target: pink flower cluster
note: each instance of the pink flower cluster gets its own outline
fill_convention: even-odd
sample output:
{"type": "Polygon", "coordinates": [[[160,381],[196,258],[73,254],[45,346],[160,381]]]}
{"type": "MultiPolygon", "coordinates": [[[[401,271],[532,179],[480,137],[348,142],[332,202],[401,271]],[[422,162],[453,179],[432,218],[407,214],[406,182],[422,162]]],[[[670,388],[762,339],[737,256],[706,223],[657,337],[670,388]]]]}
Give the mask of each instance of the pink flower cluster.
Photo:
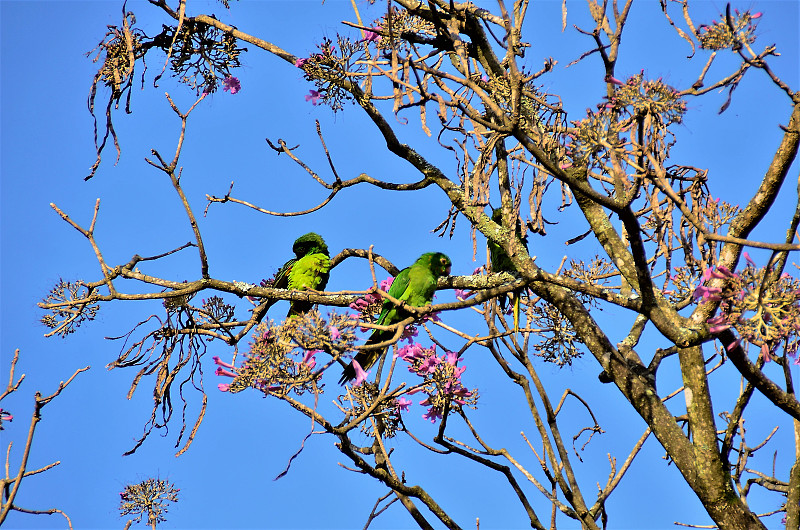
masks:
{"type": "MultiPolygon", "coordinates": [[[[709,301],[720,301],[721,297],[722,289],[718,287],[708,287],[702,284],[696,288],[692,296],[695,301],[699,300],[703,303],[709,301]]],[[[719,267],[710,267],[704,270],[700,281],[704,283],[711,279],[732,279],[736,277],[728,268],[721,266],[719,267]]]]}
{"type": "Polygon", "coordinates": [[[381,26],[377,26],[379,27],[373,28],[378,31],[365,30],[364,33],[365,38],[361,42],[376,42],[381,39],[381,35],[376,32],[382,30],[381,26]]]}
{"type": "Polygon", "coordinates": [[[422,391],[427,394],[427,398],[419,403],[430,408],[422,417],[433,422],[441,418],[448,403],[455,403],[463,406],[474,393],[465,388],[461,381],[461,376],[467,368],[458,365],[459,358],[455,352],[447,352],[441,357],[437,356],[435,346],[424,348],[417,343],[413,343],[397,350],[396,356],[409,363],[409,371],[424,378],[425,384],[422,388],[411,393],[422,391]]]}
{"type": "Polygon", "coordinates": [[[458,301],[463,301],[471,297],[476,294],[476,291],[470,291],[459,289],[455,289],[454,293],[458,301]]]}
{"type": "MultiPolygon", "coordinates": [[[[214,363],[218,365],[215,371],[215,375],[229,377],[234,378],[237,376],[236,369],[232,364],[222,361],[218,356],[214,356],[213,359],[214,363]]],[[[218,389],[223,392],[228,392],[230,389],[230,384],[224,383],[218,384],[218,389]]]]}
{"type": "Polygon", "coordinates": [[[223,79],[223,91],[229,91],[232,95],[235,94],[241,90],[241,86],[240,82],[238,78],[233,76],[228,76],[223,79]]]}
{"type": "Polygon", "coordinates": [[[712,20],[710,25],[702,24],[697,27],[697,34],[702,48],[716,50],[733,47],[737,42],[753,43],[756,38],[756,20],[762,17],[762,12],[750,13],[749,10],[742,12],[735,8],[730,24],[725,15],[721,15],[721,21],[712,20]]]}
{"type": "Polygon", "coordinates": [[[703,273],[700,286],[695,289],[692,297],[699,303],[711,302],[719,303],[719,314],[708,319],[709,332],[715,334],[734,329],[740,337],[726,346],[729,351],[741,345],[753,344],[759,347],[761,356],[768,362],[782,344],[786,355],[795,357],[795,364],[800,364],[797,352],[800,341],[800,284],[786,272],[774,281],[764,282],[771,270],[764,268],[758,268],[746,251],[743,255],[748,264],[743,270],[734,273],[722,266],[706,269],[703,273]],[[711,287],[704,284],[712,279],[725,280],[721,287],[711,287]]]}
{"type": "MultiPolygon", "coordinates": [[[[214,375],[235,378],[242,374],[248,367],[249,360],[245,360],[241,367],[237,368],[232,364],[222,361],[218,356],[214,356],[213,360],[217,367],[214,375]]],[[[298,366],[303,365],[311,372],[316,366],[316,354],[322,350],[306,350],[301,361],[295,362],[298,366]]],[[[278,385],[270,385],[264,380],[258,379],[253,384],[255,388],[263,390],[276,391],[282,388],[278,385]]],[[[231,387],[230,383],[220,383],[217,388],[223,392],[229,392],[231,387]]],[[[260,337],[259,341],[267,341],[271,340],[271,332],[267,331],[260,337]]],[[[337,328],[331,328],[331,336],[335,333],[339,333],[337,328]]]]}
{"type": "MultiPolygon", "coordinates": [[[[350,308],[359,312],[364,313],[371,305],[382,303],[383,298],[377,293],[370,293],[365,296],[357,300],[349,305],[350,308]]],[[[387,293],[393,282],[393,277],[387,277],[387,278],[379,283],[379,289],[387,293]]]]}

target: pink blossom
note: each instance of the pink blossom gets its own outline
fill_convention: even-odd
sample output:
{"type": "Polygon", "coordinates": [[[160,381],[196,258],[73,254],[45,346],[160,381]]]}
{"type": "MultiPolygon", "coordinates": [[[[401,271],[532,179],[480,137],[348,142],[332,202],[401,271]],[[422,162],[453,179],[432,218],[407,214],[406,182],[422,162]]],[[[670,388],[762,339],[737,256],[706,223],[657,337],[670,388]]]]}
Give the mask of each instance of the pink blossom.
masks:
{"type": "Polygon", "coordinates": [[[757,266],[755,262],[753,261],[748,252],[744,251],[742,255],[749,264],[757,268],[757,266]]]}
{"type": "Polygon", "coordinates": [[[432,373],[436,370],[436,366],[441,362],[439,358],[432,355],[423,361],[420,365],[418,371],[424,373],[428,373],[428,374],[432,373]]]}
{"type": "Polygon", "coordinates": [[[241,90],[241,85],[239,79],[235,77],[231,76],[227,76],[227,77],[223,79],[223,91],[229,91],[232,95],[235,94],[241,90]]]}
{"type": "MultiPolygon", "coordinates": [[[[357,311],[362,312],[369,306],[369,302],[363,298],[360,298],[355,301],[349,305],[350,308],[357,311]]],[[[359,317],[354,317],[357,318],[359,317]]]]}
{"type": "Polygon", "coordinates": [[[452,396],[454,402],[462,405],[466,403],[462,398],[471,396],[471,392],[467,390],[459,383],[454,383],[448,382],[445,386],[445,391],[452,396]]]}
{"type": "Polygon", "coordinates": [[[763,13],[762,12],[758,12],[756,13],[751,15],[750,18],[753,19],[757,19],[761,17],[763,13]]]}
{"type": "Polygon", "coordinates": [[[305,101],[309,101],[315,106],[317,105],[320,98],[321,97],[319,92],[315,90],[310,90],[308,95],[305,95],[305,101]]]}
{"type": "Polygon", "coordinates": [[[0,409],[0,421],[13,421],[13,415],[11,414],[7,411],[3,409],[0,409]]]}
{"type": "Polygon", "coordinates": [[[341,334],[339,330],[336,326],[331,326],[329,329],[331,339],[335,341],[340,339],[341,338],[341,334]]]}
{"type": "Polygon", "coordinates": [[[388,277],[379,284],[379,288],[385,292],[388,292],[393,282],[394,278],[390,276],[391,277],[388,277]]]}
{"type": "Polygon", "coordinates": [[[484,266],[481,266],[477,268],[472,272],[472,275],[476,275],[482,272],[484,268],[484,266]]]}
{"type": "Polygon", "coordinates": [[[418,336],[418,329],[413,325],[408,325],[405,329],[402,336],[401,335],[401,340],[406,340],[410,342],[413,338],[418,336]]]}
{"type": "Polygon", "coordinates": [[[230,388],[230,384],[227,384],[222,383],[218,384],[218,389],[223,392],[228,392],[230,388]]]}
{"type": "Polygon", "coordinates": [[[213,359],[214,363],[218,365],[227,368],[232,369],[236,368],[231,364],[227,363],[221,360],[218,356],[214,356],[213,359]]]}
{"type": "Polygon", "coordinates": [[[720,288],[714,287],[699,286],[695,290],[692,296],[694,300],[701,299],[705,302],[706,301],[717,301],[722,298],[718,294],[722,292],[720,288]]]}
{"type": "Polygon", "coordinates": [[[320,352],[322,350],[307,350],[304,355],[302,363],[308,366],[309,370],[313,370],[316,364],[315,357],[316,353],[320,352]]]}
{"type": "MultiPolygon", "coordinates": [[[[365,42],[374,42],[378,41],[381,37],[381,35],[374,31],[369,30],[365,30],[367,31],[364,31],[365,38],[362,40],[365,42]]],[[[379,25],[378,27],[373,29],[379,30],[378,31],[382,29],[379,25]]]]}
{"type": "Polygon", "coordinates": [[[711,271],[711,277],[717,279],[726,279],[730,277],[731,276],[727,276],[719,271],[719,269],[711,271]]]}
{"type": "Polygon", "coordinates": [[[395,354],[395,358],[399,357],[409,362],[416,358],[421,358],[423,355],[423,348],[417,343],[411,342],[410,344],[402,348],[399,348],[395,354]]]}
{"type": "Polygon", "coordinates": [[[472,392],[468,390],[462,386],[458,386],[460,387],[454,392],[453,393],[454,396],[461,397],[468,397],[472,395],[472,392]]]}
{"type": "Polygon", "coordinates": [[[710,333],[715,334],[728,329],[731,327],[729,324],[719,324],[710,327],[709,330],[710,333]]]}
{"type": "Polygon", "coordinates": [[[569,168],[573,165],[571,161],[566,161],[568,162],[563,163],[560,165],[560,169],[567,169],[569,168]]]}
{"type": "Polygon", "coordinates": [[[395,405],[396,405],[398,411],[408,411],[412,402],[413,401],[404,397],[401,397],[395,401],[395,405]]]}
{"type": "Polygon", "coordinates": [[[303,66],[311,59],[307,58],[300,58],[295,62],[295,66],[299,68],[303,68],[303,66]]]}
{"type": "Polygon", "coordinates": [[[615,78],[610,74],[607,74],[604,79],[605,82],[610,83],[621,86],[624,84],[619,80],[615,78]]]}
{"type": "Polygon", "coordinates": [[[451,365],[454,366],[457,364],[458,360],[458,354],[455,352],[446,352],[446,362],[451,365]]]}
{"type": "Polygon", "coordinates": [[[437,419],[442,419],[442,414],[437,407],[431,407],[427,413],[423,414],[423,418],[431,421],[431,423],[435,423],[437,419]]]}
{"type": "Polygon", "coordinates": [[[734,275],[727,267],[723,266],[718,266],[716,270],[725,276],[725,277],[729,278],[733,278],[735,276],[734,275]]]}
{"type": "Polygon", "coordinates": [[[357,361],[354,358],[352,362],[356,376],[352,386],[358,386],[362,384],[366,380],[369,375],[369,372],[365,372],[357,361]]]}
{"type": "Polygon", "coordinates": [[[473,291],[469,291],[460,289],[456,289],[455,291],[455,295],[458,300],[463,301],[467,299],[474,295],[476,293],[473,291]]]}
{"type": "Polygon", "coordinates": [[[726,351],[730,351],[741,345],[742,341],[742,338],[738,338],[730,344],[726,346],[726,351]]]}
{"type": "Polygon", "coordinates": [[[215,370],[215,375],[219,376],[223,376],[232,377],[232,378],[236,377],[236,374],[226,370],[220,366],[215,370]]]}

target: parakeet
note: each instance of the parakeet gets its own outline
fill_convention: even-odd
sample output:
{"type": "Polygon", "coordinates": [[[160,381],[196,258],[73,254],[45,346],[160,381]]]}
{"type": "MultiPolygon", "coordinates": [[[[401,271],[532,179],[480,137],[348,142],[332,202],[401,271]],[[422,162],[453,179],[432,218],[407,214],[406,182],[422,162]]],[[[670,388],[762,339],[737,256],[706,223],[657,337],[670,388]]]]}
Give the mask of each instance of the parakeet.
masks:
{"type": "MultiPolygon", "coordinates": [[[[328,281],[330,268],[329,251],[322,237],[314,232],[310,232],[296,239],[292,247],[296,257],[287,261],[276,274],[271,287],[280,289],[301,290],[307,289],[320,290],[324,289],[328,281]]],[[[310,310],[313,305],[312,302],[292,300],[287,317],[299,316],[310,310]]],[[[267,302],[267,309],[277,302],[277,298],[267,302]]]]}
{"type": "MultiPolygon", "coordinates": [[[[445,254],[437,252],[426,253],[419,257],[413,265],[400,271],[388,291],[389,295],[414,307],[421,307],[431,303],[439,277],[450,275],[451,261],[445,254]]],[[[404,311],[386,298],[382,305],[382,310],[376,323],[381,325],[388,326],[401,321],[409,316],[408,312],[404,311]]],[[[354,359],[365,371],[376,362],[388,348],[380,348],[360,351],[354,359]]],[[[389,340],[395,335],[394,331],[375,330],[364,345],[375,344],[389,340]]],[[[355,371],[352,361],[345,369],[338,383],[343,384],[355,378],[355,371]]]]}
{"type": "MultiPolygon", "coordinates": [[[[493,241],[488,241],[492,272],[507,272],[516,273],[516,269],[513,264],[510,258],[502,247],[493,241]]],[[[514,331],[519,332],[519,313],[521,288],[505,295],[501,295],[498,299],[502,312],[505,312],[509,298],[513,296],[514,302],[514,308],[513,312],[514,324],[514,331]]],[[[517,219],[515,230],[516,237],[520,239],[527,250],[527,237],[522,237],[521,222],[517,219]]],[[[492,212],[492,219],[495,223],[502,224],[502,211],[500,207],[492,212]]]]}

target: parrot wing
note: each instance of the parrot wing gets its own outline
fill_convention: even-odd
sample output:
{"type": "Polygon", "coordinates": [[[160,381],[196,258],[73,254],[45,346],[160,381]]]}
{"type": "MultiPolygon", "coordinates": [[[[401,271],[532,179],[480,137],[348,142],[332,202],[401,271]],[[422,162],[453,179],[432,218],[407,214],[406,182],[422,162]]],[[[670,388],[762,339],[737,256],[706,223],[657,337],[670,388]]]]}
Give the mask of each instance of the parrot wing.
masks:
{"type": "MultiPolygon", "coordinates": [[[[320,252],[306,255],[297,260],[288,273],[288,283],[287,288],[291,290],[323,290],[327,284],[329,277],[329,273],[331,266],[330,260],[326,254],[320,252]]],[[[287,317],[299,316],[310,310],[314,304],[307,301],[292,300],[287,317]]]]}
{"type": "MultiPolygon", "coordinates": [[[[276,273],[269,286],[278,289],[287,289],[289,284],[289,276],[292,269],[296,262],[298,261],[297,258],[292,258],[285,263],[276,273]]],[[[277,299],[271,299],[266,302],[266,311],[279,300],[277,299]]]]}

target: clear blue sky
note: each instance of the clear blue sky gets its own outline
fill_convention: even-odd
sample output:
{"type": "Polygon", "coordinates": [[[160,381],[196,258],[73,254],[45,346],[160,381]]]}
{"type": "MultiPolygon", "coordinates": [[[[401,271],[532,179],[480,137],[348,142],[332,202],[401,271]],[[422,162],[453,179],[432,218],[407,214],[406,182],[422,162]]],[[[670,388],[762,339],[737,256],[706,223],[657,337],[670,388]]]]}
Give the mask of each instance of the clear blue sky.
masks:
{"type": "MultiPolygon", "coordinates": [[[[273,482],[308,431],[310,423],[280,402],[246,392],[234,395],[218,393],[210,355],[226,355],[225,347],[214,344],[203,362],[210,407],[192,448],[178,459],[173,456],[179,425],[174,423],[165,437],[153,436],[133,456],[121,457],[139,436],[151,409],[150,380],[145,380],[130,401],[125,397],[135,372],[105,369],[122,346],[102,337],[119,335],[160,308],[152,304],[112,304],[102,308],[98,319],[67,338],[44,339],[37,303],[60,278],[95,280],[100,271],[89,244],[49,208],[51,201],[86,227],[96,198],[102,199],[96,236],[109,264],[126,263],[133,254],[155,255],[188,242],[192,234],[166,176],[142,162],[153,147],[171,158],[180,125],[162,95],[167,90],[184,110],[194,97],[165,76],[157,90],[151,84],[163,58],[150,58],[145,91],[134,89],[132,116],[116,115],[124,155],[115,167],[111,150],[94,180],[82,181],[94,159],[91,122],[85,103],[96,66],[85,56],[103,36],[106,25],[120,23],[121,1],[0,1],[1,140],[0,384],[5,384],[14,348],[22,349],[18,372],[27,374],[22,388],[1,404],[16,416],[1,434],[3,451],[13,439],[12,470],[18,462],[30,419],[34,391],[50,394],[79,367],[92,366],[43,411],[29,465],[32,470],[60,459],[59,467],[24,482],[17,503],[28,509],[63,508],[77,528],[122,528],[117,507],[122,486],[154,475],[171,480],[182,492],[162,528],[360,528],[383,489],[376,481],[342,470],[331,437],[312,437],[286,477],[273,482]]],[[[340,175],[346,178],[363,172],[392,181],[417,180],[412,170],[387,154],[375,132],[354,107],[335,115],[302,99],[311,87],[295,68],[251,46],[236,74],[244,87],[239,94],[215,93],[192,113],[183,158],[183,184],[197,214],[205,207],[205,193],[223,195],[235,179],[235,194],[272,210],[308,209],[326,196],[303,172],[265,146],[264,137],[302,145],[301,153],[323,176],[329,173],[313,127],[318,118],[340,175]]],[[[253,282],[269,277],[288,256],[292,240],[311,229],[323,233],[333,253],[345,247],[374,248],[402,268],[425,250],[442,250],[454,258],[453,274],[468,274],[481,263],[474,261],[464,218],[451,242],[429,232],[446,216],[448,201],[432,189],[408,195],[361,188],[345,191],[323,210],[304,217],[274,219],[234,205],[214,205],[201,223],[215,278],[253,282]]],[[[725,95],[689,101],[690,110],[673,155],[683,163],[711,169],[711,194],[733,202],[745,200],[762,175],[789,114],[788,100],[753,71],[735,92],[732,106],[722,117],[715,114],[725,95]]],[[[408,470],[408,481],[424,486],[466,528],[479,516],[482,528],[524,528],[527,522],[506,484],[454,456],[432,459],[398,437],[397,461],[408,470]]],[[[230,13],[217,2],[189,0],[189,14],[214,12],[225,21],[305,57],[324,36],[355,33],[338,22],[354,19],[349,1],[233,1],[230,13]]],[[[676,471],[661,458],[663,450],[652,438],[607,505],[612,528],[672,528],[673,520],[707,525],[706,515],[676,471]]],[[[549,55],[559,60],[556,73],[543,81],[546,89],[560,94],[575,117],[604,94],[598,61],[563,69],[592,44],[570,28],[573,22],[588,27],[584,2],[569,1],[568,31],[560,33],[560,1],[530,2],[527,63],[536,67],[549,55]]],[[[563,370],[544,364],[539,369],[556,401],[567,386],[592,399],[604,433],[589,445],[578,468],[584,493],[588,498],[607,477],[609,451],[622,460],[646,427],[611,387],[597,384],[598,365],[589,355],[563,370]]],[[[655,0],[635,4],[617,72],[621,78],[644,70],[682,89],[692,83],[703,64],[684,60],[691,49],[671,32],[655,0]]],[[[501,374],[473,347],[463,381],[481,392],[480,408],[471,415],[497,445],[507,447],[534,471],[538,466],[518,433],[535,431],[530,419],[516,408],[519,392],[497,383],[501,374]]],[[[800,8],[795,0],[744,2],[733,7],[764,12],[758,31],[760,45],[776,42],[782,55],[773,61],[774,70],[795,88],[800,88],[800,8]]],[[[559,221],[546,238],[532,238],[538,265],[553,270],[566,252],[589,258],[600,249],[590,242],[565,248],[563,241],[582,232],[577,209],[558,214],[552,206],[550,219],[559,221]]],[[[367,265],[348,261],[332,275],[329,290],[365,288],[371,283],[367,265]]],[[[188,251],[167,260],[156,272],[175,281],[200,277],[196,258],[188,251]]],[[[791,181],[758,237],[781,241],[777,226],[791,215],[795,197],[791,181]]],[[[787,469],[793,449],[790,422],[783,420],[763,464],[778,450],[777,470],[787,469]]],[[[61,517],[14,514],[5,523],[10,528],[66,528],[61,517]]],[[[157,33],[162,20],[146,2],[130,0],[127,5],[150,35],[157,33]]],[[[372,524],[374,528],[406,528],[413,522],[397,504],[372,524]]],[[[766,413],[747,421],[753,439],[766,436],[775,424],[766,413]]],[[[408,425],[427,440],[435,429],[421,420],[422,406],[409,413],[408,425]]],[[[717,18],[725,3],[696,1],[697,20],[717,18]]],[[[722,370],[711,385],[737,391],[740,379],[722,370]]],[[[752,496],[759,512],[775,510],[778,497],[752,496]]],[[[411,114],[403,133],[410,142],[422,138],[411,114]]],[[[359,2],[365,20],[377,18],[381,7],[359,2]]],[[[530,488],[537,512],[547,520],[547,502],[530,488]]],[[[468,327],[470,315],[445,315],[447,323],[468,327]]],[[[582,412],[576,407],[567,425],[582,426],[582,412]]],[[[435,160],[452,172],[448,155],[434,154],[435,160]]],[[[191,421],[200,396],[189,392],[191,421]]],[[[435,140],[427,140],[422,152],[435,154],[435,140]]],[[[612,321],[614,314],[598,314],[598,320],[612,321]]],[[[718,411],[732,408],[731,400],[718,405],[718,411]]],[[[452,292],[443,292],[438,300],[452,300],[452,292]]]]}

